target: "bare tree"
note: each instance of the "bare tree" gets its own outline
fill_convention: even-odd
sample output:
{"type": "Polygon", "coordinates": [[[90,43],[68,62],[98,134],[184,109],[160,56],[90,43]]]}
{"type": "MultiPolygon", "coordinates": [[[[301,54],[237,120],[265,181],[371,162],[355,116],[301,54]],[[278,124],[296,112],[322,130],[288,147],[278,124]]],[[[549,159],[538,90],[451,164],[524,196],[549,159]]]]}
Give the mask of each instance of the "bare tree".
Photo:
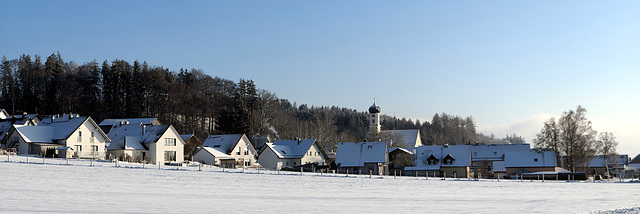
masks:
{"type": "Polygon", "coordinates": [[[544,123],[544,126],[540,133],[538,133],[533,141],[535,148],[540,149],[550,149],[556,152],[556,156],[557,166],[561,166],[560,161],[560,154],[559,150],[560,146],[560,131],[554,118],[553,117],[544,123]]]}
{"type": "Polygon", "coordinates": [[[607,174],[608,177],[609,173],[609,169],[608,164],[610,160],[613,161],[617,161],[615,157],[617,156],[616,153],[616,148],[618,144],[618,143],[615,139],[613,133],[605,132],[599,134],[597,142],[597,149],[598,153],[602,155],[605,162],[605,166],[607,174]]]}
{"type": "Polygon", "coordinates": [[[571,110],[564,112],[558,122],[558,126],[560,130],[560,144],[559,149],[560,153],[567,156],[567,167],[572,171],[576,172],[576,166],[583,165],[596,153],[595,142],[596,131],[592,130],[592,123],[586,117],[586,109],[579,105],[575,111],[571,110]]]}

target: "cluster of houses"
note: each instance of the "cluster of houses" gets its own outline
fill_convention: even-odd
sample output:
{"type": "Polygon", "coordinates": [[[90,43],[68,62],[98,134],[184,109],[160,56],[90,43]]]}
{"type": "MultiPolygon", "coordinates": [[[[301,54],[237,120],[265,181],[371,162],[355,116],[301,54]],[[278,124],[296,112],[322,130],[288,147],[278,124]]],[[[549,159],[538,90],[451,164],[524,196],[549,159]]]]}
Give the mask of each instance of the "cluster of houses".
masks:
{"type": "MultiPolygon", "coordinates": [[[[91,158],[140,162],[160,165],[165,164],[179,164],[190,161],[227,168],[250,167],[258,167],[276,170],[314,171],[322,170],[353,174],[424,176],[463,178],[494,176],[521,177],[538,173],[549,174],[560,174],[569,172],[559,167],[556,153],[552,151],[531,149],[530,144],[496,144],[422,145],[419,130],[381,130],[380,119],[380,107],[374,103],[369,109],[369,136],[388,136],[385,140],[365,142],[339,142],[335,152],[326,152],[315,139],[273,140],[268,136],[254,136],[250,138],[244,134],[210,135],[202,142],[192,134],[180,135],[172,125],[163,124],[156,118],[105,119],[98,124],[91,117],[69,114],[40,116],[36,114],[9,115],[4,109],[0,109],[0,148],[12,148],[19,154],[66,158],[91,158]],[[185,142],[194,141],[199,146],[190,160],[185,160],[185,142]]],[[[630,161],[628,155],[618,155],[612,160],[606,160],[601,156],[592,157],[582,168],[588,175],[603,175],[610,173],[620,176],[640,172],[640,154],[630,161]]]]}

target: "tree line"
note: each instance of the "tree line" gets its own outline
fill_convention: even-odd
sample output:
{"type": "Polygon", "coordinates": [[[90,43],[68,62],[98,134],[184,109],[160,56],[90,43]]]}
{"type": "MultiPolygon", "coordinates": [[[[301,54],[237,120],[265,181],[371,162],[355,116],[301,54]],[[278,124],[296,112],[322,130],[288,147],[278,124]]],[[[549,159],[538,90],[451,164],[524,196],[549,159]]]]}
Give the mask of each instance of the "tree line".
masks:
{"type": "MultiPolygon", "coordinates": [[[[8,60],[5,55],[1,63],[0,98],[1,106],[13,114],[25,112],[43,114],[77,113],[93,117],[98,122],[108,118],[128,118],[151,117],[159,118],[163,123],[174,125],[180,133],[191,133],[203,139],[210,134],[246,133],[248,136],[269,135],[278,139],[315,138],[328,150],[335,150],[338,142],[355,142],[365,140],[368,130],[367,112],[338,107],[317,107],[300,104],[279,98],[274,93],[258,88],[252,80],[242,78],[237,82],[218,77],[213,77],[198,69],[183,69],[172,71],[161,66],[151,66],[144,62],[135,61],[131,63],[120,59],[100,63],[95,60],[79,64],[72,61],[64,61],[59,53],[54,53],[44,59],[38,55],[32,56],[24,54],[17,59],[8,60]]],[[[434,115],[432,121],[423,123],[409,119],[392,117],[383,115],[382,127],[387,130],[396,129],[419,129],[424,145],[466,144],[478,141],[475,123],[472,117],[462,117],[442,113],[434,115]]]]}

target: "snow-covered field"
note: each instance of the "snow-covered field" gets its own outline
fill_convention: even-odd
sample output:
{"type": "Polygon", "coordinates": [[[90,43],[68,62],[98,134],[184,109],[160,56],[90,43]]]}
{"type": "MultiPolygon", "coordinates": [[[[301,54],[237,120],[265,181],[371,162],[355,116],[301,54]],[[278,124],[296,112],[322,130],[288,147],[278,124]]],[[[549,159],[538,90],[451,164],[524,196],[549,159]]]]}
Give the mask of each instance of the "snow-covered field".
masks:
{"type": "Polygon", "coordinates": [[[600,211],[638,213],[640,202],[640,182],[581,182],[485,180],[475,181],[450,179],[445,180],[410,177],[376,176],[328,174],[301,173],[248,170],[223,170],[213,167],[204,167],[199,172],[197,166],[183,167],[161,167],[156,166],[122,163],[120,168],[109,162],[94,162],[92,167],[89,160],[69,160],[69,166],[64,159],[46,159],[44,165],[41,158],[33,157],[26,164],[26,157],[12,155],[7,163],[7,156],[0,156],[0,178],[3,183],[0,187],[0,213],[42,212],[105,213],[246,213],[361,213],[365,212],[382,213],[574,213],[600,211]]]}

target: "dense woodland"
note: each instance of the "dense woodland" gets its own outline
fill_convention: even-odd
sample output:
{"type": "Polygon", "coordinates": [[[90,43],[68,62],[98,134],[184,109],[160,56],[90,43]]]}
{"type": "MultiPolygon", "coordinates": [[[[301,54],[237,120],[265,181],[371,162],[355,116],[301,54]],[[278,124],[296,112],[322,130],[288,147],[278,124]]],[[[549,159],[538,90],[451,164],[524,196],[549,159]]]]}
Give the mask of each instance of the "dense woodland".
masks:
{"type": "MultiPolygon", "coordinates": [[[[25,112],[43,115],[66,113],[75,113],[92,117],[98,122],[108,118],[123,118],[156,117],[164,123],[174,125],[180,133],[193,133],[202,139],[210,134],[245,133],[249,136],[268,134],[277,139],[315,138],[329,150],[335,150],[337,142],[364,141],[368,131],[367,104],[363,103],[363,108],[359,110],[336,107],[317,107],[293,103],[286,99],[278,98],[274,93],[258,88],[252,80],[242,79],[236,82],[218,77],[212,77],[197,69],[183,69],[172,71],[161,66],[150,66],[145,62],[117,60],[100,62],[94,61],[77,64],[72,61],[65,62],[59,52],[43,59],[39,56],[22,55],[17,59],[8,60],[5,55],[2,60],[0,82],[0,108],[4,108],[11,114],[19,114],[25,112]]],[[[433,116],[432,122],[422,122],[383,116],[382,129],[420,129],[423,143],[430,145],[473,143],[479,140],[494,143],[524,143],[524,139],[497,139],[476,133],[473,117],[464,118],[443,113],[433,116]]]]}

